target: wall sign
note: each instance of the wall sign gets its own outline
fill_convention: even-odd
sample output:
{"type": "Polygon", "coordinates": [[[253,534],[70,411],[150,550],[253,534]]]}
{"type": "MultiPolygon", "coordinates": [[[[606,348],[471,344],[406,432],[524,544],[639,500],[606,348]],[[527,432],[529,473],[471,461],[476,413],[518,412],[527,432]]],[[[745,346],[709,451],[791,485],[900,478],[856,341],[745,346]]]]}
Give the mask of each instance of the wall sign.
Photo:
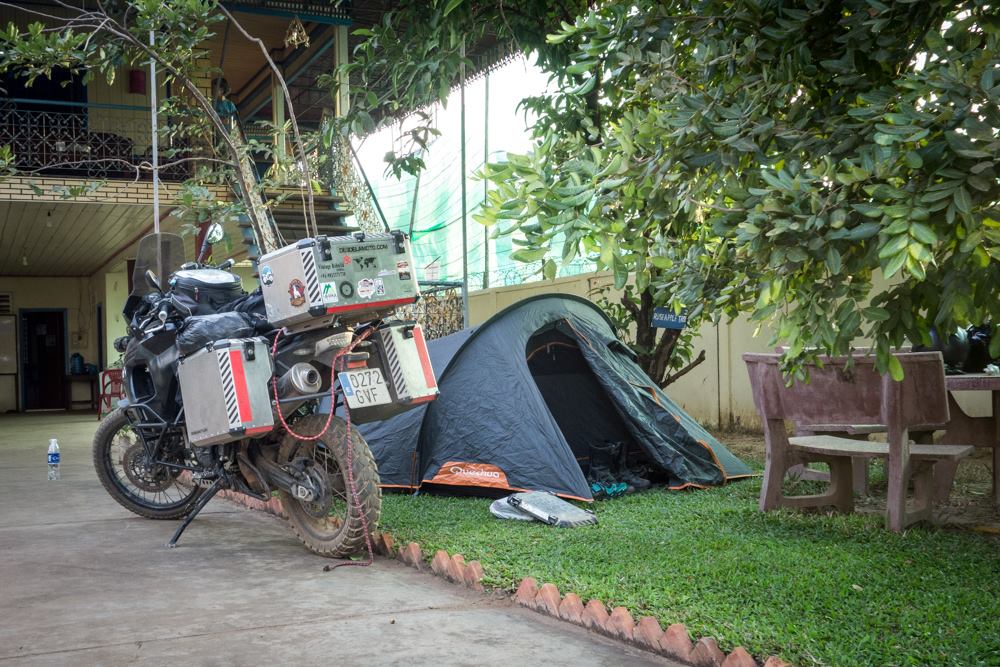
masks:
{"type": "Polygon", "coordinates": [[[655,307],[652,320],[652,326],[656,328],[662,328],[678,330],[685,328],[687,318],[686,313],[686,309],[682,311],[680,315],[676,314],[672,307],[655,307]]]}

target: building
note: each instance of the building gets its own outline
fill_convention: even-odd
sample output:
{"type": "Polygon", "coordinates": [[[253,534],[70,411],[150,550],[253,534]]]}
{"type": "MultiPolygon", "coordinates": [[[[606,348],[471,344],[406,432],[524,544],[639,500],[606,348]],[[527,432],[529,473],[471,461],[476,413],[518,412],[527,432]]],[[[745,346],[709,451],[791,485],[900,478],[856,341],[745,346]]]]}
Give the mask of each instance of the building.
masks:
{"type": "MultiPolygon", "coordinates": [[[[150,71],[122,66],[111,84],[98,75],[88,83],[64,70],[26,86],[23,78],[7,73],[0,103],[0,144],[13,148],[17,175],[0,180],[0,411],[90,407],[90,380],[69,375],[75,355],[103,370],[120,357],[113,349],[114,339],[127,333],[121,310],[131,285],[130,267],[138,240],[153,229],[153,185],[150,171],[137,174],[124,163],[150,160],[152,148],[150,71]],[[65,193],[75,191],[87,194],[67,199],[65,193]]],[[[302,127],[316,128],[325,114],[337,114],[346,102],[346,89],[335,94],[317,85],[317,77],[332,70],[347,54],[351,14],[329,3],[297,3],[308,11],[294,12],[296,3],[259,1],[225,3],[245,30],[262,40],[283,73],[302,127]],[[304,29],[309,44],[284,44],[293,29],[304,29]]],[[[225,21],[204,45],[204,76],[196,82],[201,91],[211,97],[213,79],[223,72],[244,127],[252,129],[254,119],[281,123],[286,113],[283,96],[275,93],[277,84],[258,46],[225,21]]],[[[160,170],[162,231],[178,231],[180,224],[170,213],[179,184],[190,176],[191,164],[180,163],[160,170]]],[[[337,194],[329,191],[317,197],[321,223],[336,224],[350,212],[337,194]]],[[[249,288],[256,285],[238,229],[228,229],[227,255],[244,261],[236,266],[249,288]]],[[[22,26],[40,17],[8,7],[0,10],[0,21],[22,26]]],[[[52,15],[66,15],[56,3],[42,0],[24,6],[52,15]]],[[[292,207],[274,217],[280,226],[301,221],[301,212],[292,207]]],[[[282,136],[264,137],[280,150],[286,149],[282,136]]],[[[157,92],[160,101],[171,92],[160,79],[157,92]]],[[[168,151],[172,140],[161,132],[160,151],[168,151]]],[[[221,186],[212,194],[222,199],[235,196],[221,186]]],[[[160,116],[161,128],[171,121],[160,116]]]]}

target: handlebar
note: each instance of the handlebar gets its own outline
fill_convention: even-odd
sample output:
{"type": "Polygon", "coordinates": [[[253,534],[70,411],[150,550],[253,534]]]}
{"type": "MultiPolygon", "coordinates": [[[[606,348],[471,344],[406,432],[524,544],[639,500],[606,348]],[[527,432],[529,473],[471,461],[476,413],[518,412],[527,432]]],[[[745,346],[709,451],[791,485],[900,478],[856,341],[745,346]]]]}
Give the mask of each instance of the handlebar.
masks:
{"type": "Polygon", "coordinates": [[[198,262],[188,262],[180,266],[180,270],[194,270],[206,268],[213,268],[219,270],[229,271],[236,263],[234,259],[230,258],[219,264],[214,266],[200,263],[198,262]]]}

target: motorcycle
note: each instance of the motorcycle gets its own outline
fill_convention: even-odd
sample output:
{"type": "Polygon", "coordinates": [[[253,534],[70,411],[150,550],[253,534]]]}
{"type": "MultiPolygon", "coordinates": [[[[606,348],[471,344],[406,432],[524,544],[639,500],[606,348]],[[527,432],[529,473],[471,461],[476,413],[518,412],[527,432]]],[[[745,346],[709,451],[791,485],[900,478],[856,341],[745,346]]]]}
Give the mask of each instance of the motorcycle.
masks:
{"type": "MultiPolygon", "coordinates": [[[[184,242],[178,235],[153,233],[140,241],[133,276],[133,287],[123,310],[129,333],[114,343],[123,356],[124,399],[101,421],[93,442],[93,461],[100,481],[111,497],[131,512],[150,519],[184,519],[167,545],[173,547],[196,515],[219,490],[228,489],[266,502],[276,494],[295,534],[308,549],[325,557],[346,557],[362,550],[380,515],[381,498],[378,471],[370,449],[350,418],[354,413],[371,418],[412,407],[436,396],[436,385],[414,400],[392,384],[380,345],[389,334],[423,343],[418,324],[383,322],[393,309],[354,306],[347,314],[328,315],[324,310],[304,324],[285,328],[271,323],[260,289],[247,296],[230,260],[214,267],[201,261],[221,236],[221,227],[212,225],[196,261],[184,263],[184,242]],[[229,355],[249,372],[240,396],[222,395],[213,403],[211,379],[197,359],[214,360],[229,362],[229,355]],[[257,400],[255,427],[226,422],[226,410],[239,415],[249,400],[257,400]],[[191,422],[221,419],[224,427],[210,439],[191,422]],[[369,381],[373,387],[352,387],[369,381]]],[[[271,269],[262,265],[261,285],[270,285],[271,269]]],[[[291,303],[302,297],[294,291],[304,283],[293,279],[291,303]]],[[[225,366],[229,374],[221,379],[233,385],[234,366],[225,366]]],[[[432,379],[424,349],[420,359],[432,379]]],[[[403,242],[394,238],[398,252],[403,253],[403,242]]],[[[393,351],[394,376],[399,363],[393,351]]]]}

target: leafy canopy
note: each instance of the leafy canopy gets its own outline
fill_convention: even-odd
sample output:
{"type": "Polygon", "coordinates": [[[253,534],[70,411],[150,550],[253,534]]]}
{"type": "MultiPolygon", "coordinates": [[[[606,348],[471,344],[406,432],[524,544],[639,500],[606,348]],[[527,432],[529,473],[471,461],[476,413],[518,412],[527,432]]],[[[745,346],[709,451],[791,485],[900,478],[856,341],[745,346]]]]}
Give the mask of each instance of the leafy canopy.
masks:
{"type": "MultiPolygon", "coordinates": [[[[619,288],[630,280],[656,304],[687,308],[692,326],[702,318],[750,313],[753,320],[776,323],[775,341],[789,346],[789,368],[801,375],[801,361],[818,351],[843,355],[861,335],[874,339],[881,369],[902,374],[888,351],[906,341],[927,341],[929,328],[984,321],[1000,322],[1000,208],[1000,107],[1000,11],[985,0],[944,1],[808,0],[790,6],[765,0],[642,2],[605,2],[548,37],[550,43],[569,50],[570,65],[553,72],[558,91],[525,103],[539,115],[534,151],[486,168],[485,175],[495,186],[480,220],[518,238],[520,260],[539,261],[555,240],[565,239],[563,262],[584,251],[613,272],[619,288]]],[[[993,354],[1000,354],[1000,336],[994,336],[993,354]]]]}

